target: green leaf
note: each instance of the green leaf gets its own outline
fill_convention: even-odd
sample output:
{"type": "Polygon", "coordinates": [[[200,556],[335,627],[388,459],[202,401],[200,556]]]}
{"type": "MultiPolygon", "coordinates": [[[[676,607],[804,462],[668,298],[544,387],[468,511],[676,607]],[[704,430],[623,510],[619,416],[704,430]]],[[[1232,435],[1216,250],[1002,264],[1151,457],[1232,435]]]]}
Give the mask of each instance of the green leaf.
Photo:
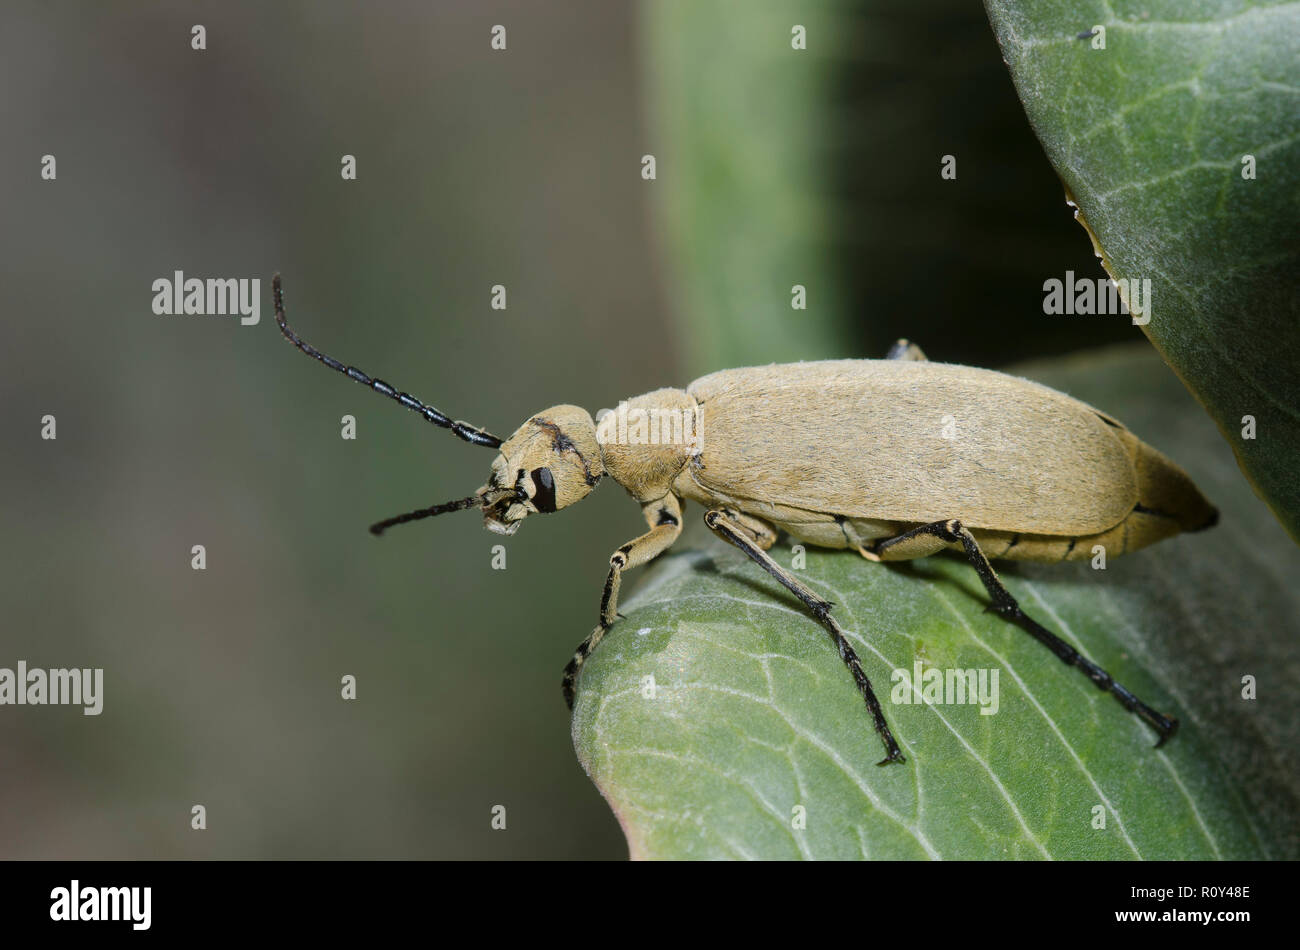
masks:
{"type": "Polygon", "coordinates": [[[1151,281],[1150,321],[1142,330],[1213,417],[1247,475],[1294,538],[1300,540],[1300,230],[1300,56],[1300,3],[1243,0],[986,0],[987,10],[1031,123],[1075,203],[1112,278],[1151,281]],[[1077,36],[1097,25],[1105,26],[1105,49],[1077,36]],[[1256,438],[1242,438],[1244,416],[1255,418],[1256,438]],[[1255,178],[1243,177],[1243,157],[1254,156],[1255,178]]]}
{"type": "MultiPolygon", "coordinates": [[[[1294,858],[1300,854],[1296,713],[1300,553],[1249,490],[1207,419],[1148,349],[1129,348],[1031,368],[1029,374],[1111,412],[1186,467],[1223,514],[1215,530],[1171,539],[1093,570],[1088,564],[997,566],[1028,613],[1058,632],[1159,709],[1182,719],[1180,733],[1159,751],[1150,730],[1019,629],[984,611],[988,598],[966,562],[948,554],[901,565],[870,564],[854,553],[808,549],[800,576],[831,601],[882,701],[908,763],[877,768],[883,750],[855,688],[825,633],[777,583],[733,549],[705,536],[660,559],[622,605],[622,618],[583,669],[572,727],[578,757],[620,818],[634,858],[1294,858]],[[891,670],[925,668],[985,669],[999,673],[999,709],[985,716],[976,705],[903,705],[890,701],[891,670]],[[1242,700],[1242,676],[1259,677],[1259,699],[1242,700]],[[794,828],[795,806],[805,808],[806,828],[794,828]]],[[[772,553],[789,567],[793,552],[784,541],[772,553]]]]}

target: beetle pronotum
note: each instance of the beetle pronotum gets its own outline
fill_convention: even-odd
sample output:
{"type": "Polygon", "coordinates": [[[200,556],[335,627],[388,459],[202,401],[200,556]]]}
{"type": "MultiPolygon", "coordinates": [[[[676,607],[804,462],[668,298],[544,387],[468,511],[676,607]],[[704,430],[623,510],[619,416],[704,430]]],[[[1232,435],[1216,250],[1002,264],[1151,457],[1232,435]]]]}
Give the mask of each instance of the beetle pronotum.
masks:
{"type": "Polygon", "coordinates": [[[1089,558],[1098,544],[1112,557],[1185,531],[1198,531],[1217,523],[1218,513],[1180,468],[1108,415],[1037,383],[989,370],[929,362],[917,346],[901,339],[883,360],[839,360],[723,370],[697,380],[684,389],[662,389],[627,401],[628,410],[674,417],[707,440],[640,442],[603,438],[590,414],[577,406],[558,405],[533,416],[504,441],[334,359],[301,340],[286,322],[279,274],[273,278],[274,311],[282,334],[300,350],[473,444],[498,450],[486,485],[468,497],[392,517],[370,526],[376,536],[393,525],[476,507],[494,533],[512,534],[528,514],[556,512],[586,497],[607,474],[640,503],[650,530],[613,552],[596,625],[564,670],[562,687],[570,709],[581,666],[615,622],[622,573],[662,554],[681,534],[684,500],[705,506],[704,523],[788,588],[828,631],[851,673],[888,753],[879,764],[905,761],[856,654],[823,599],[768,554],[780,531],[815,546],[853,549],[870,561],[909,560],[955,547],[968,559],[991,598],[991,609],[1020,626],[1156,730],[1163,745],[1179,723],[1152,708],[1060,638],[1026,615],[990,566],[990,558],[1050,562],[1089,558]],[[943,415],[959,432],[939,432],[943,415]]]}

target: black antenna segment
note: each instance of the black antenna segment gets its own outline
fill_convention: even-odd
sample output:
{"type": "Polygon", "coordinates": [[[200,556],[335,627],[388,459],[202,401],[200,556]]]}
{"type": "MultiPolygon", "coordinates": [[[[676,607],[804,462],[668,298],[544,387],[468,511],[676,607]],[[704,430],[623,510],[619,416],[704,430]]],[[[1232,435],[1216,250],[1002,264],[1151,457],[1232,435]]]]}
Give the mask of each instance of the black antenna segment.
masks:
{"type": "Polygon", "coordinates": [[[393,399],[401,405],[419,414],[429,422],[450,431],[458,437],[471,444],[498,449],[502,443],[501,439],[481,429],[464,422],[453,420],[437,409],[427,405],[405,392],[400,392],[383,380],[372,378],[355,367],[346,365],[319,351],[299,337],[287,323],[284,312],[280,273],[276,273],[273,278],[273,296],[276,320],[283,335],[297,348],[312,358],[383,395],[393,399]]]}

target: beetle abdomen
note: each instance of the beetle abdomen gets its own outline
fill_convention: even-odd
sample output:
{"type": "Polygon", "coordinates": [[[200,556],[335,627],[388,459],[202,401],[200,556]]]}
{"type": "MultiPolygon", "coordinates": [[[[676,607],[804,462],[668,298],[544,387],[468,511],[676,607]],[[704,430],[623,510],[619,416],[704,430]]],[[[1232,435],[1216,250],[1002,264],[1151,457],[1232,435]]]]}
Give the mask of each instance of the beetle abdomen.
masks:
{"type": "Polygon", "coordinates": [[[1202,494],[1185,472],[1168,458],[1111,420],[1132,459],[1138,486],[1138,499],[1124,519],[1110,529],[1089,535],[1076,535],[1066,538],[1029,533],[974,532],[986,554],[995,559],[1038,561],[1082,560],[1094,558],[1101,548],[1110,557],[1137,550],[1180,533],[1205,530],[1218,522],[1218,511],[1202,494]]]}
{"type": "Polygon", "coordinates": [[[820,545],[826,516],[858,526],[859,533],[878,537],[881,524],[911,526],[954,517],[989,540],[989,556],[1038,560],[1074,559],[1081,539],[1102,539],[1112,554],[1134,549],[1183,531],[1208,526],[1215,512],[1182,470],[1104,413],[1040,384],[988,370],[944,364],[901,361],[830,361],[723,371],[698,380],[687,389],[699,405],[702,449],[675,481],[678,492],[707,504],[718,498],[820,545]]]}
{"type": "Polygon", "coordinates": [[[1092,407],[1038,384],[984,369],[935,363],[898,361],[833,361],[726,371],[699,380],[688,389],[699,404],[702,453],[691,463],[699,486],[728,496],[851,517],[920,523],[960,515],[970,527],[1061,535],[1091,534],[1117,525],[1138,501],[1137,479],[1129,452],[1112,427],[1092,407]]]}

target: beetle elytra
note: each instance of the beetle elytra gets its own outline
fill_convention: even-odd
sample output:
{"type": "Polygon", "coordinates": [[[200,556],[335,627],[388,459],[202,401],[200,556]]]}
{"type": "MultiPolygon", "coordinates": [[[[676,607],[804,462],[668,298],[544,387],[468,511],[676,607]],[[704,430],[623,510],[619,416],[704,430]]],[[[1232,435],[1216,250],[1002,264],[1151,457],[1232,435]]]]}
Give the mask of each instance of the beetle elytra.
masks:
{"type": "Polygon", "coordinates": [[[531,416],[506,441],[458,420],[307,345],[286,323],[279,274],[272,280],[276,319],[284,336],[307,355],[390,398],[471,444],[497,449],[487,483],[468,497],[399,515],[370,526],[374,535],[399,524],[458,510],[480,509],[489,530],[510,535],[529,514],[555,512],[583,499],[608,475],[641,505],[649,530],[612,553],[597,624],[564,670],[563,693],[571,708],[582,665],[615,622],[622,574],[665,552],[682,532],[684,502],[700,503],[707,527],[743,552],[794,594],[829,633],[857,685],[887,752],[882,764],[905,761],[861,664],[825,600],[767,554],[781,532],[815,546],[852,549],[871,561],[909,560],[952,548],[966,556],[991,598],[991,609],[1021,627],[1158,732],[1160,746],[1175,733],[1179,721],[1157,712],[1055,634],[1025,615],[989,563],[996,559],[1050,562],[1091,558],[1098,544],[1112,557],[1181,533],[1212,527],[1219,515],[1183,470],[1110,417],[1091,406],[1034,382],[985,369],[929,362],[918,347],[901,339],[883,360],[837,360],[725,370],[703,377],[683,389],[662,389],[627,401],[626,410],[643,418],[671,418],[696,439],[616,438],[579,406],[560,405],[531,416]]]}

